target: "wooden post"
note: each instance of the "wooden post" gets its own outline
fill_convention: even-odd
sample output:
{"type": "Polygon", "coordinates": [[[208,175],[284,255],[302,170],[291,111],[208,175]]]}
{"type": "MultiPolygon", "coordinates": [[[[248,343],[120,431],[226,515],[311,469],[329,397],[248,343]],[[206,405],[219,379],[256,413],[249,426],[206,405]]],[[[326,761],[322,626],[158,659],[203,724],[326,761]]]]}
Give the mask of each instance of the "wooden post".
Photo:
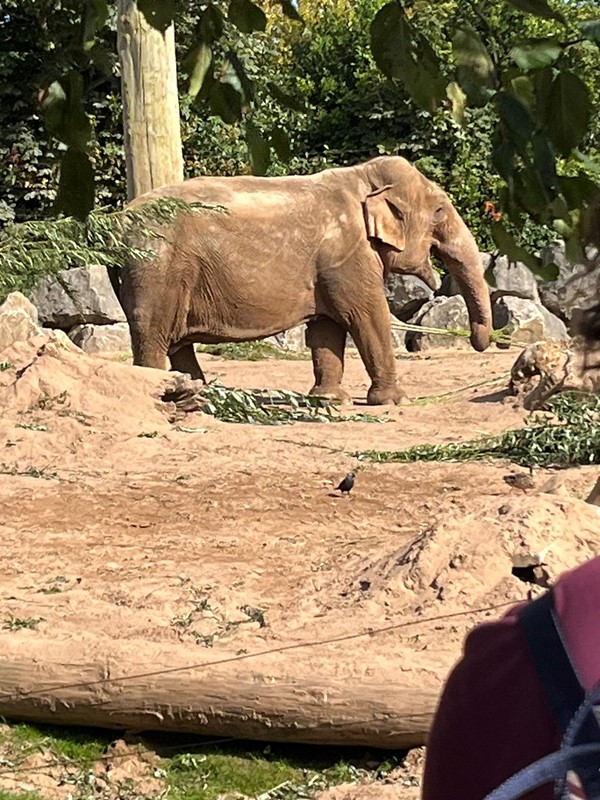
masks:
{"type": "Polygon", "coordinates": [[[172,25],[163,32],[152,27],[138,9],[136,0],[118,0],[118,52],[120,61],[128,196],[129,200],[154,188],[183,181],[183,168],[175,51],[174,26],[172,25]]]}

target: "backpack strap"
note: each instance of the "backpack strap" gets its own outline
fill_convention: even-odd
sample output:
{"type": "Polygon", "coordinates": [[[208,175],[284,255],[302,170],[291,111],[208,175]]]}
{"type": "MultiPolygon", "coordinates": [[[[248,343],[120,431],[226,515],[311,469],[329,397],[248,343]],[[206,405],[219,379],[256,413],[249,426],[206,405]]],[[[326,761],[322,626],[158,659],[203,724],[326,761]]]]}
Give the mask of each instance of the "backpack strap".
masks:
{"type": "Polygon", "coordinates": [[[546,594],[523,607],[519,614],[518,620],[543,689],[563,739],[561,750],[531,765],[514,776],[490,795],[485,800],[507,800],[519,797],[526,792],[556,779],[558,796],[564,793],[567,771],[573,769],[578,773],[588,798],[600,798],[600,773],[598,768],[600,748],[600,728],[593,712],[593,704],[600,699],[600,692],[596,691],[587,696],[578,676],[565,643],[558,618],[555,612],[553,594],[551,589],[546,594]]]}
{"type": "MultiPolygon", "coordinates": [[[[535,762],[509,778],[502,785],[486,796],[483,800],[517,800],[527,793],[552,781],[561,781],[570,769],[580,773],[582,765],[595,769],[597,774],[600,763],[600,742],[575,745],[568,744],[565,737],[561,749],[535,762]]],[[[584,719],[596,704],[600,702],[600,683],[592,690],[572,720],[572,733],[576,734],[578,720],[584,719]]],[[[585,786],[588,800],[600,800],[600,788],[596,786],[585,786]]]]}
{"type": "MultiPolygon", "coordinates": [[[[558,619],[555,613],[552,589],[546,594],[525,606],[519,613],[519,624],[525,636],[528,648],[547,699],[551,707],[561,735],[566,734],[573,716],[585,700],[586,693],[579,679],[564,640],[558,619]]],[[[579,735],[574,743],[597,741],[600,736],[600,729],[592,712],[588,714],[579,729],[579,735]]]]}

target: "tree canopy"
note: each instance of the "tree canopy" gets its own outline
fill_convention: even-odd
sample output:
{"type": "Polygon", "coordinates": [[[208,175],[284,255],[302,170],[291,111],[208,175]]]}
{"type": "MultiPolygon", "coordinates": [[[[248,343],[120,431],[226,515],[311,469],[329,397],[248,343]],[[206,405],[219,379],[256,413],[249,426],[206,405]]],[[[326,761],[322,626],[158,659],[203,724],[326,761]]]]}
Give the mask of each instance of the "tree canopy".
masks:
{"type": "MultiPolygon", "coordinates": [[[[261,175],[314,170],[327,166],[356,163],[379,153],[401,153],[445,187],[485,248],[495,246],[539,272],[542,268],[533,251],[551,236],[564,236],[571,259],[581,261],[583,245],[590,239],[589,210],[600,183],[599,118],[594,111],[600,101],[600,20],[593,0],[406,0],[261,0],[137,0],[150,24],[162,30],[175,19],[185,174],[254,172],[261,175]]],[[[5,135],[0,145],[0,220],[39,218],[62,210],[77,194],[95,188],[96,206],[119,207],[125,197],[115,9],[111,0],[7,0],[0,22],[0,78],[3,95],[0,118],[5,135]]]]}

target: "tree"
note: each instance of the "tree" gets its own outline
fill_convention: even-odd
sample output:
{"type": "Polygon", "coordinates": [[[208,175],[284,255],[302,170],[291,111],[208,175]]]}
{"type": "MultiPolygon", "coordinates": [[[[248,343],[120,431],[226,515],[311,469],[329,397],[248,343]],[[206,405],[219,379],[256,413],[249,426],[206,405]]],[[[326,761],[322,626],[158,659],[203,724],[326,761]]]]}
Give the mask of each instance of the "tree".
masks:
{"type": "Polygon", "coordinates": [[[175,50],[174,26],[172,20],[148,22],[135,0],[118,0],[117,12],[118,47],[122,86],[124,139],[126,159],[128,199],[132,199],[154,188],[182,181],[184,177],[175,50]]]}
{"type": "Polygon", "coordinates": [[[532,36],[516,41],[497,28],[497,5],[489,2],[474,3],[475,21],[459,17],[451,28],[452,62],[442,59],[420,24],[425,3],[416,1],[410,8],[394,0],[380,8],[370,28],[372,52],[381,70],[392,79],[400,79],[417,104],[431,113],[449,101],[454,119],[462,125],[470,121],[468,109],[487,108],[495,122],[491,162],[504,184],[490,228],[498,249],[513,259],[525,262],[534,272],[543,273],[539,258],[522,247],[504,223],[503,215],[517,230],[528,218],[547,226],[566,239],[567,256],[574,261],[585,260],[584,246],[594,238],[590,209],[600,190],[600,167],[580,150],[590,129],[591,98],[586,84],[572,67],[579,46],[600,46],[600,21],[583,16],[594,11],[591,3],[567,1],[557,10],[545,0],[510,0],[510,6],[544,21],[532,36]]]}

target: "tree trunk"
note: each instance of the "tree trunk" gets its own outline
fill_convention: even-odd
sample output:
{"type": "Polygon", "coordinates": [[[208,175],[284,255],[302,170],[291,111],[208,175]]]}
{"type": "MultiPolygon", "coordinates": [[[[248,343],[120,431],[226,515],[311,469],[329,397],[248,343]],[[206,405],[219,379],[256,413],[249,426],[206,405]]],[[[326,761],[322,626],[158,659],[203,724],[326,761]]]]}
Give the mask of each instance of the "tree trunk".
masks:
{"type": "Polygon", "coordinates": [[[136,0],[118,0],[118,49],[121,73],[128,200],[155,188],[183,181],[183,168],[175,51],[174,28],[173,24],[163,32],[152,27],[138,9],[136,0]]]}
{"type": "Polygon", "coordinates": [[[328,668],[327,658],[316,660],[310,649],[258,656],[247,661],[237,660],[234,654],[148,642],[99,640],[81,635],[61,642],[41,641],[20,636],[18,646],[5,646],[0,653],[0,716],[42,723],[94,726],[138,730],[162,730],[267,741],[280,741],[402,749],[425,743],[446,669],[436,676],[436,669],[374,670],[375,675],[335,675],[335,667],[328,668]],[[231,663],[208,664],[230,654],[231,663]],[[202,661],[207,666],[185,667],[202,661]],[[128,681],[117,678],[129,675],[128,681]]]}

